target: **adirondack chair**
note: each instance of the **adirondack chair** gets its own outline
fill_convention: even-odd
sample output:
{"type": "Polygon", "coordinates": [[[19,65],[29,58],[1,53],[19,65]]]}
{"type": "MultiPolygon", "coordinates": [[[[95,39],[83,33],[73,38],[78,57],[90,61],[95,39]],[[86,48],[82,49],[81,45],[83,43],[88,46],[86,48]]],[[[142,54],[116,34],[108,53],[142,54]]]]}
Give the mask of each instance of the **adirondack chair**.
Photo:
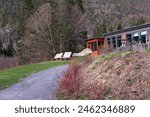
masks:
{"type": "Polygon", "coordinates": [[[66,59],[70,59],[72,56],[72,52],[65,52],[62,58],[66,60],[66,59]]]}
{"type": "Polygon", "coordinates": [[[63,55],[63,53],[59,53],[55,55],[54,60],[58,60],[62,59],[63,55]]]}

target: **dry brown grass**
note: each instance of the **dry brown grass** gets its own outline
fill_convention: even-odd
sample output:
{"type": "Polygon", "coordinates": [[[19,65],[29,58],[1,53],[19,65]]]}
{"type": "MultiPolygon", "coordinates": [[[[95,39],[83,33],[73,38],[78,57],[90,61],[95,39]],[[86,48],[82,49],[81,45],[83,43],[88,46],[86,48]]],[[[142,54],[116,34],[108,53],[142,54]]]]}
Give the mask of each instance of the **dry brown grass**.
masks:
{"type": "MultiPolygon", "coordinates": [[[[81,85],[75,89],[78,89],[78,94],[77,98],[73,95],[70,92],[69,96],[71,97],[64,98],[66,95],[66,93],[60,93],[64,96],[59,98],[60,99],[129,99],[127,100],[133,99],[150,99],[150,53],[148,52],[141,52],[143,53],[137,52],[127,52],[125,53],[117,53],[108,55],[101,57],[96,58],[96,60],[88,62],[83,62],[80,66],[80,70],[77,71],[78,77],[79,75],[82,80],[82,82],[77,83],[81,85]]],[[[72,72],[68,71],[64,74],[70,74],[72,72]]],[[[75,74],[73,77],[67,77],[70,78],[76,78],[75,74]]],[[[60,87],[59,91],[63,90],[60,87]]],[[[69,90],[66,87],[65,91],[69,90]]],[[[77,82],[73,82],[73,84],[75,83],[77,82]]],[[[72,69],[71,67],[70,70],[72,69]]]]}
{"type": "Polygon", "coordinates": [[[0,57],[0,70],[14,67],[18,66],[18,59],[15,57],[0,57]]]}
{"type": "Polygon", "coordinates": [[[96,84],[99,82],[103,82],[103,85],[105,85],[106,92],[107,92],[105,95],[105,99],[148,99],[150,96],[150,53],[143,52],[143,53],[128,52],[127,54],[123,53],[116,57],[111,58],[107,60],[102,61],[100,58],[96,60],[90,65],[82,71],[83,75],[85,79],[85,83],[86,85],[90,83],[95,84],[96,84]],[[106,91],[109,90],[108,92],[106,91]]]}

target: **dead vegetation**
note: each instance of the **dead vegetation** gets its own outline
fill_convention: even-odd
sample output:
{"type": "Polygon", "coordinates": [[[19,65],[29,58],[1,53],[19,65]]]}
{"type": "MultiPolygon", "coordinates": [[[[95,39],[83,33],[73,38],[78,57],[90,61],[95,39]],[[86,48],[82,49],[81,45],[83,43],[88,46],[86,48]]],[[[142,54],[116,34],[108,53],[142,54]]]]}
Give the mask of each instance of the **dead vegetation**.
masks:
{"type": "Polygon", "coordinates": [[[14,67],[18,66],[18,61],[17,57],[0,57],[0,70],[14,67]]]}
{"type": "MultiPolygon", "coordinates": [[[[71,79],[74,78],[74,79],[78,78],[78,85],[80,82],[80,85],[76,86],[79,88],[76,88],[76,92],[78,92],[78,96],[74,96],[75,92],[69,93],[69,98],[66,94],[66,92],[68,92],[69,87],[65,89],[65,93],[62,93],[62,92],[64,88],[63,87],[59,87],[59,93],[57,93],[57,97],[58,96],[60,92],[64,96],[58,99],[129,99],[127,100],[134,99],[150,99],[150,55],[149,51],[146,52],[137,52],[113,53],[105,55],[101,57],[99,57],[92,61],[83,63],[81,64],[77,64],[80,66],[78,72],[77,71],[78,76],[77,78],[75,74],[69,74],[73,77],[67,77],[71,79]],[[82,79],[82,82],[79,81],[82,79]]],[[[60,84],[65,78],[66,80],[66,76],[61,79],[60,84]]],[[[76,85],[76,82],[72,81],[72,85],[76,85]]],[[[64,74],[68,74],[71,73],[68,71],[64,74]]],[[[70,70],[72,69],[73,70],[71,67],[70,70]]]]}

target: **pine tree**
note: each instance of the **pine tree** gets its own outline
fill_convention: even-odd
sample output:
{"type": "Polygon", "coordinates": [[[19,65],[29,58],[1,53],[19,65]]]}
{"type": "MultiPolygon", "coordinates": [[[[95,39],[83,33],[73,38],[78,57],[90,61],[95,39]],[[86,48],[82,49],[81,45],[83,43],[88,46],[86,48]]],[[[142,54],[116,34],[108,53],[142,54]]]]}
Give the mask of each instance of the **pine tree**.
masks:
{"type": "Polygon", "coordinates": [[[25,64],[25,58],[24,51],[25,47],[24,49],[23,37],[25,33],[25,29],[26,31],[25,27],[27,18],[31,15],[33,8],[32,1],[30,0],[23,0],[22,3],[21,9],[22,7],[21,11],[20,15],[21,15],[20,17],[18,31],[18,36],[17,51],[17,55],[20,61],[18,62],[21,64],[25,64]]]}
{"type": "Polygon", "coordinates": [[[117,30],[121,30],[123,27],[121,23],[122,22],[118,23],[117,28],[117,30]]]}
{"type": "Polygon", "coordinates": [[[101,25],[96,26],[95,32],[95,36],[103,37],[103,34],[107,32],[107,26],[104,22],[104,24],[99,24],[101,25]]]}

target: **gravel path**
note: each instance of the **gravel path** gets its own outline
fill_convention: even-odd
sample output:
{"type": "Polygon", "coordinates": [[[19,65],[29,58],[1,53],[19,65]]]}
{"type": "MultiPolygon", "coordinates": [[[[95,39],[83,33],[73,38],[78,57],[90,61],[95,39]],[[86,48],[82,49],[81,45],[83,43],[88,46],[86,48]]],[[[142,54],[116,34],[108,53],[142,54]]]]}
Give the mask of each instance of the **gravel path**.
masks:
{"type": "Polygon", "coordinates": [[[53,68],[33,74],[30,76],[22,80],[21,82],[14,85],[2,91],[0,91],[0,100],[45,100],[52,99],[53,94],[55,89],[57,85],[58,75],[61,75],[62,72],[68,68],[68,65],[63,65],[65,66],[61,66],[53,68]]]}

